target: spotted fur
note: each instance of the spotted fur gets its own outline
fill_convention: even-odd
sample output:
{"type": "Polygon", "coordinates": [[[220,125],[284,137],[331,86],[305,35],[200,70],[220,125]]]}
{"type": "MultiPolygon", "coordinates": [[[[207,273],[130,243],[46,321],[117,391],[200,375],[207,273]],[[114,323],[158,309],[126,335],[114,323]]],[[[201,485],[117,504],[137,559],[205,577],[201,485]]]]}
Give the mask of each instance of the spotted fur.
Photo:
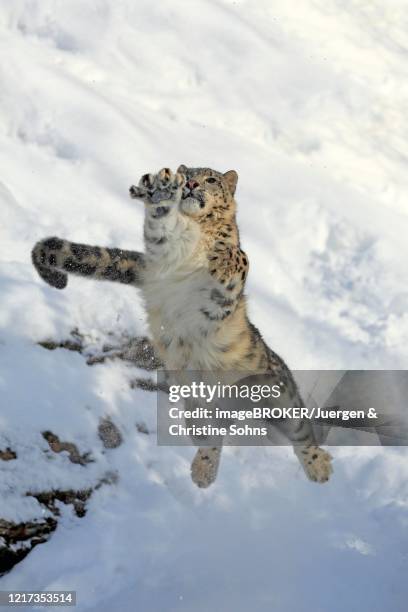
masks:
{"type": "Polygon", "coordinates": [[[36,244],[32,252],[32,261],[40,276],[49,284],[58,289],[64,289],[67,285],[68,273],[100,280],[108,280],[136,286],[140,286],[141,275],[144,267],[144,254],[115,248],[107,248],[92,246],[71,242],[54,237],[40,241],[36,244]]]}
{"type": "MultiPolygon", "coordinates": [[[[131,197],[143,201],[145,206],[144,236],[145,253],[77,244],[57,238],[48,238],[36,244],[32,253],[33,262],[40,276],[52,286],[61,289],[67,285],[67,274],[71,273],[86,277],[129,284],[141,289],[145,303],[150,331],[158,354],[168,370],[185,370],[267,372],[284,384],[285,397],[292,403],[285,405],[302,406],[302,400],[289,370],[283,361],[267,346],[258,330],[248,319],[244,290],[249,268],[249,259],[241,247],[236,218],[236,202],[234,196],[238,177],[235,171],[221,173],[209,168],[188,168],[182,164],[174,175],[167,167],[155,175],[146,174],[130,190],[131,197]]],[[[308,423],[300,422],[294,430],[286,432],[294,444],[296,453],[306,473],[311,480],[322,482],[328,480],[331,471],[329,455],[315,445],[312,429],[308,423]]],[[[199,487],[206,487],[215,480],[220,458],[221,448],[200,448],[192,464],[192,478],[199,487]]]]}

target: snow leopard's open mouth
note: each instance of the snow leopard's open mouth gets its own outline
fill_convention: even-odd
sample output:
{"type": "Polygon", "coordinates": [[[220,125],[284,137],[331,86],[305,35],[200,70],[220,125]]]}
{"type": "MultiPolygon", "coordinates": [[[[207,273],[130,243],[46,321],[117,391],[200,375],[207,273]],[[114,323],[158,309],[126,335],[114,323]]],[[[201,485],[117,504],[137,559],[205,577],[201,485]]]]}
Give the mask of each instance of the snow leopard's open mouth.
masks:
{"type": "Polygon", "coordinates": [[[204,196],[200,193],[194,193],[190,191],[183,191],[182,200],[188,200],[186,199],[194,200],[203,205],[204,205],[204,196]]]}
{"type": "Polygon", "coordinates": [[[196,214],[205,207],[205,202],[204,197],[201,193],[184,192],[181,199],[180,208],[184,213],[189,214],[196,214]]]}

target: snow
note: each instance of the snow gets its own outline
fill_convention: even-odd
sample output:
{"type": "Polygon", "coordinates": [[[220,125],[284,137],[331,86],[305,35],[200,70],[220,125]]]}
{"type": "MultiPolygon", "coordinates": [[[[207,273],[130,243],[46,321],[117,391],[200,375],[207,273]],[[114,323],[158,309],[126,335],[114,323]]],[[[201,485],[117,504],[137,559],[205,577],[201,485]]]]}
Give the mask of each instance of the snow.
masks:
{"type": "Polygon", "coordinates": [[[248,290],[251,316],[272,347],[295,369],[407,368],[408,327],[406,276],[408,218],[407,9],[406,1],[303,0],[299,2],[227,0],[164,1],[98,0],[18,0],[0,3],[1,52],[0,145],[0,448],[12,446],[19,460],[0,463],[0,518],[27,521],[44,512],[34,497],[21,497],[28,490],[94,486],[108,474],[118,473],[118,483],[99,487],[90,499],[87,516],[78,519],[69,506],[62,506],[58,528],[46,544],[38,546],[0,582],[0,589],[77,590],[78,610],[157,612],[277,610],[285,612],[406,609],[408,466],[405,448],[336,448],[333,480],[320,488],[306,481],[289,448],[226,448],[216,484],[206,492],[194,488],[189,477],[192,448],[156,446],[156,396],[130,387],[128,381],[147,374],[122,360],[89,366],[82,355],[62,349],[47,351],[36,343],[45,340],[66,340],[77,327],[93,349],[121,336],[147,333],[141,299],[133,288],[71,278],[65,291],[57,292],[40,281],[30,262],[30,249],[38,238],[55,235],[81,242],[142,249],[142,208],[128,198],[127,189],[142,173],[181,164],[238,170],[239,221],[243,246],[251,262],[248,290]],[[52,454],[40,432],[48,429],[95,459],[86,466],[71,464],[66,453],[52,454]],[[110,415],[125,440],[118,449],[105,450],[97,434],[99,419],[110,415]],[[151,435],[138,432],[135,424],[145,423],[151,435]]]}

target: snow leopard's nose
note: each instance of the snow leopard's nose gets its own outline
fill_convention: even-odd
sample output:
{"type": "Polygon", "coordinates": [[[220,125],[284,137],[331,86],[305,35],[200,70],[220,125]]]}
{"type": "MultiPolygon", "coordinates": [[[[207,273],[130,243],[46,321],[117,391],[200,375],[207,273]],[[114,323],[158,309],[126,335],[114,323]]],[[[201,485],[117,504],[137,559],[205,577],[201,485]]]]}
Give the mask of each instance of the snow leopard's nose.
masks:
{"type": "Polygon", "coordinates": [[[191,190],[192,190],[199,186],[199,183],[193,179],[191,179],[187,181],[186,186],[191,190]]]}

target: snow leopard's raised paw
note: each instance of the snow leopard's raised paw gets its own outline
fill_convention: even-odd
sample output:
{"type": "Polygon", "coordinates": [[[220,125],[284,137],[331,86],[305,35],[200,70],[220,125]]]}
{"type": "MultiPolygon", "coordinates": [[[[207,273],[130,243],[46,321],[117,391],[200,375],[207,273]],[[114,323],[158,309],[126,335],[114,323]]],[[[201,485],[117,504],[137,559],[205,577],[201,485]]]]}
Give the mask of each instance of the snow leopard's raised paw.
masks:
{"type": "Polygon", "coordinates": [[[172,205],[180,201],[182,193],[182,189],[185,183],[185,176],[178,172],[175,174],[168,168],[164,168],[155,175],[151,174],[146,174],[141,177],[138,186],[131,186],[129,191],[132,198],[141,199],[147,204],[164,206],[168,205],[172,205]]]}

